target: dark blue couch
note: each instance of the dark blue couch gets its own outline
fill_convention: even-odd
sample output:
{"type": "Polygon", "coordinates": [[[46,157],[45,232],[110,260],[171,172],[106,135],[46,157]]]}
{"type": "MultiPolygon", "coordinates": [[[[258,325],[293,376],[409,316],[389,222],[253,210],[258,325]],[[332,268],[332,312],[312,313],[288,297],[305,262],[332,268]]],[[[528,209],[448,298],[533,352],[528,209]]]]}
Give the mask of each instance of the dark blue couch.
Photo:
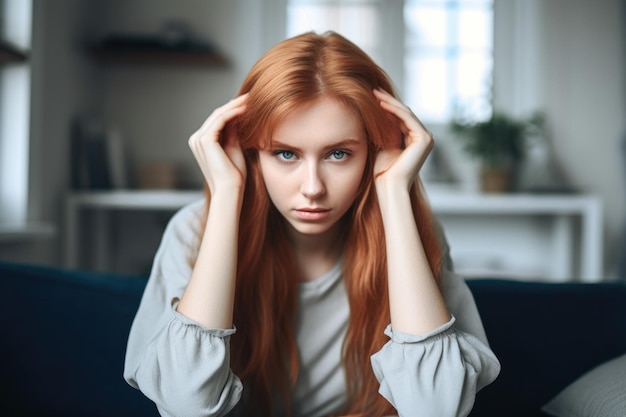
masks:
{"type": "Polygon", "coordinates": [[[545,416],[538,409],[574,380],[593,367],[626,352],[626,282],[593,284],[571,283],[534,283],[500,280],[470,280],[468,282],[476,300],[491,346],[501,362],[502,370],[497,380],[478,394],[472,416],[530,417],[545,416]]]}
{"type": "MultiPolygon", "coordinates": [[[[127,335],[145,284],[145,278],[64,270],[56,268],[0,263],[0,313],[3,337],[0,347],[2,366],[0,370],[0,416],[123,417],[159,416],[153,404],[125,383],[122,377],[123,360],[127,335]]],[[[578,376],[595,365],[626,352],[626,284],[611,283],[595,284],[547,284],[485,279],[469,281],[483,319],[492,347],[502,362],[502,372],[497,381],[480,392],[472,417],[499,416],[540,416],[539,407],[578,376]]]]}
{"type": "Polygon", "coordinates": [[[63,270],[53,268],[0,263],[0,293],[3,299],[0,304],[3,338],[0,349],[3,365],[0,369],[0,416],[67,417],[125,417],[158,416],[155,406],[138,391],[130,387],[122,378],[124,354],[130,325],[138,306],[145,283],[143,278],[63,270]]]}

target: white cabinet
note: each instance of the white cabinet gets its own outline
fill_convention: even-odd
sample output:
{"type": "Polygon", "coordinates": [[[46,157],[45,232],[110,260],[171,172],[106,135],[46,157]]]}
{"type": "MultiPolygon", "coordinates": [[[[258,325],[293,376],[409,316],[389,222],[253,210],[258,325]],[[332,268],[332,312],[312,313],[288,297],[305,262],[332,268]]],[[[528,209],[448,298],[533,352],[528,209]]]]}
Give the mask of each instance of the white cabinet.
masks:
{"type": "MultiPolygon", "coordinates": [[[[427,188],[431,206],[446,231],[456,269],[462,275],[468,277],[486,276],[525,279],[543,279],[553,281],[601,281],[603,277],[602,259],[603,255],[603,223],[602,204],[598,197],[587,195],[482,194],[427,188]]],[[[114,191],[69,194],[66,201],[65,254],[66,267],[109,270],[111,223],[108,218],[112,211],[157,211],[172,212],[190,202],[202,198],[202,192],[184,191],[114,191]],[[91,257],[80,256],[82,251],[90,251],[91,257]],[[80,227],[88,227],[89,233],[80,233],[80,227]],[[82,258],[90,259],[90,265],[79,262],[82,258]],[[81,218],[88,210],[92,214],[85,219],[81,218]]]]}
{"type": "Polygon", "coordinates": [[[601,200],[594,195],[490,194],[466,193],[456,191],[429,189],[428,193],[432,208],[443,225],[450,244],[452,257],[458,272],[465,276],[500,276],[524,279],[546,279],[552,281],[577,281],[594,282],[603,280],[603,213],[601,200]]]}

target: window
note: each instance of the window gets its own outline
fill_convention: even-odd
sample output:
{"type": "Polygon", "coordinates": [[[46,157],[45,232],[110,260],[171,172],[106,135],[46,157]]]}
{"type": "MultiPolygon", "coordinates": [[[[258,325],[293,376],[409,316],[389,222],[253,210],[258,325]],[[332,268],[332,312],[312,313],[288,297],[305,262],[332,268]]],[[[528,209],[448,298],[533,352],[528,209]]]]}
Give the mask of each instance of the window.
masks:
{"type": "MultiPolygon", "coordinates": [[[[30,110],[30,68],[28,64],[23,63],[0,65],[0,224],[13,226],[25,224],[27,220],[28,202],[28,157],[30,110]]],[[[0,0],[0,39],[22,50],[30,49],[32,2],[24,0],[0,0]]]]}
{"type": "Polygon", "coordinates": [[[407,0],[404,9],[404,16],[406,49],[404,59],[405,81],[404,90],[406,103],[425,120],[436,123],[446,123],[459,111],[474,119],[487,119],[491,113],[491,85],[493,62],[493,17],[492,0],[407,0]]]}
{"type": "Polygon", "coordinates": [[[403,53],[403,28],[397,22],[402,20],[402,0],[289,0],[287,4],[287,36],[290,37],[311,30],[321,33],[330,30],[336,31],[351,40],[364,50],[380,65],[385,69],[401,91],[403,73],[401,57],[403,53]]]}
{"type": "MultiPolygon", "coordinates": [[[[328,30],[335,30],[355,42],[372,56],[377,61],[383,58],[383,32],[386,28],[382,27],[381,15],[385,13],[385,4],[381,1],[372,0],[348,1],[291,0],[288,5],[287,20],[287,33],[288,37],[310,30],[321,32],[328,30]]],[[[392,0],[392,4],[399,2],[392,0]]]]}
{"type": "Polygon", "coordinates": [[[323,31],[331,29],[343,34],[364,49],[387,71],[401,93],[405,102],[428,124],[445,124],[459,111],[472,118],[483,119],[491,115],[491,92],[493,65],[493,0],[289,0],[287,12],[287,35],[291,36],[309,30],[323,31]]]}

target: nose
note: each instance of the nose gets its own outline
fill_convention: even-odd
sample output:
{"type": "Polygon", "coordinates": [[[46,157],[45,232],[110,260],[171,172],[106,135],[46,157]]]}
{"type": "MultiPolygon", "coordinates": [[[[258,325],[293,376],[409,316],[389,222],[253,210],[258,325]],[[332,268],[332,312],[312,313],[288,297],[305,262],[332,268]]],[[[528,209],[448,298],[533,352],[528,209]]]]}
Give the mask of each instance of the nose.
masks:
{"type": "Polygon", "coordinates": [[[313,200],[321,196],[326,192],[325,183],[321,175],[320,176],[319,168],[317,164],[313,162],[304,164],[304,178],[301,185],[301,192],[307,199],[313,200]]]}

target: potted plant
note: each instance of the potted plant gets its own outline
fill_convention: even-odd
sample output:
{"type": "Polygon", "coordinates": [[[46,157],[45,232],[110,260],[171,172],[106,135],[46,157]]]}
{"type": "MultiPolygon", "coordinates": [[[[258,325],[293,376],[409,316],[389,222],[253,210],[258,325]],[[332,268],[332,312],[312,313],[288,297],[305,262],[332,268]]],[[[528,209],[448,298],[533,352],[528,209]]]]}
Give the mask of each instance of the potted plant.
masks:
{"type": "Polygon", "coordinates": [[[543,127],[543,116],[538,113],[526,120],[518,120],[500,112],[494,112],[489,120],[478,122],[473,122],[462,120],[458,118],[451,123],[451,129],[463,144],[463,148],[469,156],[477,160],[480,165],[481,186],[484,192],[502,192],[511,191],[514,187],[517,171],[525,156],[526,144],[527,139],[536,134],[538,129],[543,127]]]}

